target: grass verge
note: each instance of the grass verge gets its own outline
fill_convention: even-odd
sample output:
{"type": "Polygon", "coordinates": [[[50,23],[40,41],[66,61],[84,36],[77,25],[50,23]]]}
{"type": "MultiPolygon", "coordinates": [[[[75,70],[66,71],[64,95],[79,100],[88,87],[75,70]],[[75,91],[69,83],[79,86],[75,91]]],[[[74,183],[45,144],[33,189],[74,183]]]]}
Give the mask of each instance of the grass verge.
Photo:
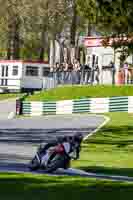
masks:
{"type": "Polygon", "coordinates": [[[16,93],[10,93],[8,94],[0,94],[0,100],[5,100],[11,98],[15,98],[20,97],[24,94],[16,93]]]}
{"type": "Polygon", "coordinates": [[[80,160],[73,162],[73,167],[76,167],[85,170],[85,171],[103,173],[120,175],[133,176],[133,115],[126,113],[112,113],[107,115],[111,118],[110,122],[94,135],[88,138],[84,143],[82,149],[81,157],[80,160]]]}
{"type": "Polygon", "coordinates": [[[72,200],[91,199],[100,200],[98,199],[107,200],[118,199],[123,200],[127,199],[132,199],[133,193],[133,183],[112,182],[110,181],[103,181],[92,179],[76,177],[57,177],[59,176],[52,177],[40,175],[17,174],[9,174],[1,173],[0,176],[0,196],[2,200],[30,200],[28,199],[35,200],[44,200],[42,199],[51,200],[72,200]]]}
{"type": "Polygon", "coordinates": [[[52,100],[60,100],[73,99],[77,99],[87,97],[102,97],[121,96],[133,96],[133,86],[70,86],[72,87],[65,86],[67,87],[62,86],[64,87],[59,87],[55,89],[50,89],[52,90],[42,92],[38,92],[33,95],[29,95],[25,100],[30,101],[35,101],[52,100]]]}

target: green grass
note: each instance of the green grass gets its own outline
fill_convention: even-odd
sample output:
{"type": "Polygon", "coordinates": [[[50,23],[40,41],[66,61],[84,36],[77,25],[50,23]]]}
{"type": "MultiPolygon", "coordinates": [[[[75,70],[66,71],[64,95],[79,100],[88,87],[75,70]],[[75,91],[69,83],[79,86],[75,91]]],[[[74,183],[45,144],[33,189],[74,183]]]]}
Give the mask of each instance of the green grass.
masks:
{"type": "Polygon", "coordinates": [[[106,181],[103,181],[92,179],[76,177],[57,177],[59,176],[52,177],[40,175],[13,174],[9,174],[1,173],[0,176],[0,196],[1,200],[45,200],[43,199],[50,200],[79,200],[83,199],[106,200],[118,199],[123,200],[127,199],[128,200],[132,199],[133,193],[133,183],[126,183],[106,181]]]}
{"type": "Polygon", "coordinates": [[[11,98],[21,97],[23,95],[19,93],[10,93],[8,94],[0,94],[0,100],[5,100],[11,98]]]}
{"type": "Polygon", "coordinates": [[[81,169],[83,169],[90,172],[96,172],[109,174],[124,175],[133,176],[133,115],[125,113],[110,113],[112,114],[108,114],[108,115],[111,119],[109,123],[98,132],[94,135],[92,136],[83,144],[81,156],[80,160],[78,161],[73,162],[73,167],[77,167],[81,169]]]}
{"type": "Polygon", "coordinates": [[[100,97],[119,96],[133,96],[133,86],[67,86],[65,87],[59,87],[55,89],[50,89],[52,90],[42,92],[38,92],[33,95],[28,96],[25,100],[31,101],[35,101],[52,100],[60,100],[73,99],[77,99],[87,97],[100,97]]]}

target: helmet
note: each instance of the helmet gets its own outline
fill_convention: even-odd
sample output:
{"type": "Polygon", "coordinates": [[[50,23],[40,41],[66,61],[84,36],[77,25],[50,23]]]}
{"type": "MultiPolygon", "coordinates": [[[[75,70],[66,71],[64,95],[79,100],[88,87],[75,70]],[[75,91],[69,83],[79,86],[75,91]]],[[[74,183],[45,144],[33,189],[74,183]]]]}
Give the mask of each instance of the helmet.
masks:
{"type": "Polygon", "coordinates": [[[83,138],[82,134],[77,134],[75,135],[74,136],[74,141],[80,143],[82,142],[83,138]]]}

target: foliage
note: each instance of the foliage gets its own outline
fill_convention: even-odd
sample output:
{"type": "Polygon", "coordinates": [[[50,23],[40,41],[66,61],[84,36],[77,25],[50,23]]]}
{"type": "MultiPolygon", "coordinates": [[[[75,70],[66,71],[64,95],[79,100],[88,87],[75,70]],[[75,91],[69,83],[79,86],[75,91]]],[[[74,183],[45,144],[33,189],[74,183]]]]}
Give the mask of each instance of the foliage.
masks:
{"type": "Polygon", "coordinates": [[[118,35],[113,35],[113,37],[107,36],[107,37],[103,39],[102,43],[104,47],[110,46],[114,49],[115,53],[119,52],[120,54],[120,59],[121,67],[128,56],[133,54],[133,38],[132,34],[127,35],[119,34],[121,35],[116,36],[118,35]]]}
{"type": "Polygon", "coordinates": [[[116,1],[110,0],[96,0],[99,10],[99,18],[98,20],[100,28],[104,30],[105,33],[113,34],[117,34],[117,35],[121,34],[125,34],[132,33],[133,31],[133,21],[132,17],[133,13],[132,6],[133,8],[133,1],[131,0],[114,0],[116,1]]]}
{"type": "Polygon", "coordinates": [[[7,94],[0,94],[0,100],[5,100],[11,98],[15,98],[23,96],[23,94],[19,93],[9,93],[7,94]]]}
{"type": "MultiPolygon", "coordinates": [[[[129,0],[85,0],[84,1],[80,0],[32,0],[0,0],[0,32],[1,36],[0,41],[0,49],[4,50],[5,53],[1,53],[1,57],[12,59],[10,58],[25,58],[44,59],[44,55],[49,53],[50,40],[57,40],[61,48],[74,46],[78,46],[78,41],[80,33],[84,31],[84,34],[91,34],[91,30],[95,29],[102,34],[111,36],[115,35],[117,36],[124,35],[128,36],[129,34],[133,32],[133,17],[132,19],[133,11],[133,1],[129,0]]],[[[132,48],[132,42],[128,46],[128,51],[125,47],[125,52],[130,53],[132,48]]],[[[112,45],[116,47],[120,45],[124,45],[121,43],[116,43],[112,45]]]]}
{"type": "Polygon", "coordinates": [[[89,22],[90,20],[90,15],[92,20],[93,18],[93,25],[94,23],[96,29],[102,34],[107,37],[103,42],[103,45],[106,46],[108,45],[111,38],[113,38],[113,42],[111,44],[112,48],[113,48],[121,53],[120,58],[122,64],[126,58],[131,54],[133,53],[133,38],[132,40],[133,32],[133,17],[132,19],[133,11],[133,1],[129,0],[114,0],[116,1],[110,0],[94,0],[96,1],[91,0],[87,0],[83,1],[83,3],[79,0],[79,6],[80,12],[89,22]],[[126,36],[126,41],[125,39],[126,36]]]}

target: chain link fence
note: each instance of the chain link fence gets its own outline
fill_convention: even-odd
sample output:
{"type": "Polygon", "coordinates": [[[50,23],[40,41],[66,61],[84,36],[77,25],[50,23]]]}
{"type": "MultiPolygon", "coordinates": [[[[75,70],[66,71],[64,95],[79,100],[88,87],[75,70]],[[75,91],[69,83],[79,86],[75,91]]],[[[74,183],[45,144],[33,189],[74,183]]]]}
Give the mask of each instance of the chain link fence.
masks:
{"type": "Polygon", "coordinates": [[[117,79],[119,79],[119,75],[118,73],[118,78],[115,70],[111,68],[104,68],[100,71],[95,69],[96,68],[92,69],[86,66],[84,66],[80,69],[82,70],[75,71],[77,70],[60,71],[48,72],[46,76],[44,77],[43,82],[43,89],[49,89],[57,87],[59,85],[96,85],[100,84],[103,85],[124,84],[133,84],[133,75],[131,78],[129,75],[128,79],[124,74],[122,81],[117,79]]]}
{"type": "Polygon", "coordinates": [[[99,83],[99,81],[98,72],[95,71],[90,69],[86,69],[84,66],[83,69],[77,71],[73,70],[63,71],[56,71],[47,73],[43,81],[43,89],[50,89],[55,87],[59,85],[77,85],[81,84],[82,85],[89,84],[93,84],[94,80],[98,81],[97,82],[98,85],[99,83]]]}

